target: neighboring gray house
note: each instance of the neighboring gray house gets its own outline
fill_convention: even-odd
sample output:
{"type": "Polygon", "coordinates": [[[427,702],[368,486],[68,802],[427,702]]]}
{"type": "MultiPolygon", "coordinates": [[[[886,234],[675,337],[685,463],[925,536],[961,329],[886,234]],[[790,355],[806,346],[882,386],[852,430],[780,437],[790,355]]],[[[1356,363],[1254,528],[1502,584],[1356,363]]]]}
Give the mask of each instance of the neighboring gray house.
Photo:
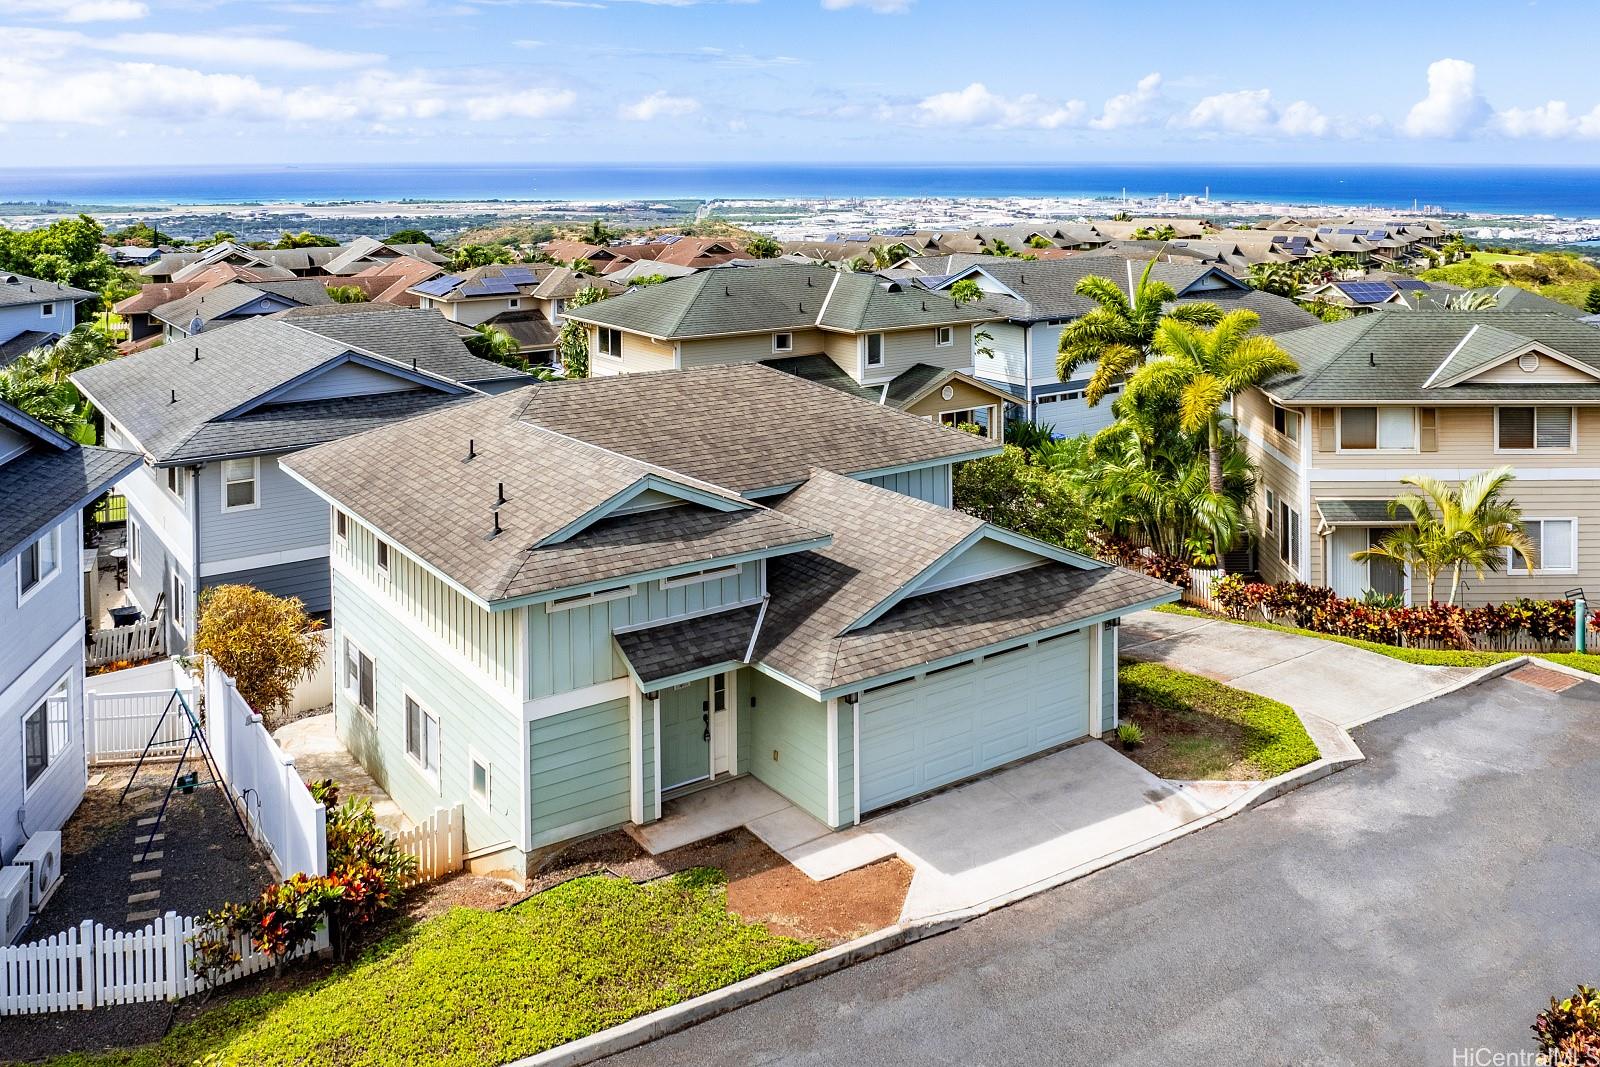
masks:
{"type": "Polygon", "coordinates": [[[0,864],[8,863],[29,834],[59,829],[80,803],[86,780],[83,721],[85,586],[82,575],[82,509],[140,463],[137,453],[81,446],[0,401],[0,864]]]}
{"type": "Polygon", "coordinates": [[[81,371],[73,379],[106,419],[106,442],[138,450],[147,462],[118,486],[128,500],[129,589],[134,602],[150,616],[160,596],[170,650],[182,650],[192,636],[197,594],[213,584],[243,583],[302,599],[310,612],[327,612],[329,531],[326,510],[314,495],[283,475],[278,462],[287,452],[379,426],[472,395],[529,381],[526,375],[471,356],[445,320],[431,313],[406,308],[381,314],[318,315],[295,321],[256,317],[81,371]]]}
{"type": "MultiPolygon", "coordinates": [[[[963,279],[972,279],[1009,318],[984,327],[990,337],[974,356],[974,374],[983,381],[1003,387],[1015,397],[1017,414],[1047,427],[1058,437],[1095,432],[1111,423],[1110,399],[1090,408],[1083,396],[1094,366],[1079,367],[1070,381],[1062,381],[1055,371],[1062,328],[1099,305],[1075,290],[1081,279],[1094,276],[1110,279],[1127,295],[1134,290],[1149,259],[1098,251],[1065,259],[1030,261],[1014,258],[961,254],[908,260],[890,274],[943,293],[963,279]]],[[[1245,306],[1261,315],[1261,332],[1271,334],[1317,324],[1319,320],[1289,300],[1256,290],[1216,267],[1190,262],[1156,261],[1150,277],[1168,285],[1178,294],[1175,303],[1214,302],[1226,311],[1245,306]]]]}
{"type": "Polygon", "coordinates": [[[338,657],[335,715],[341,741],[414,820],[462,802],[468,855],[486,865],[531,870],[553,848],[580,835],[659,818],[666,799],[749,773],[831,829],[849,827],[871,812],[1116,725],[1116,620],[1126,612],[1177,599],[1175,587],[1019,536],[946,507],[952,466],[1001,446],[755,363],[549,383],[465,404],[288,456],[284,469],[317,492],[333,510],[333,636],[338,657]]]}
{"type": "Polygon", "coordinates": [[[28,351],[52,343],[70,332],[76,324],[76,304],[95,297],[91,292],[9,272],[0,272],[0,367],[7,366],[28,351]]]}
{"type": "Polygon", "coordinates": [[[140,274],[149,282],[182,282],[219,263],[230,263],[240,267],[283,269],[298,277],[323,276],[349,276],[393,258],[411,256],[442,266],[449,260],[429,244],[389,244],[370,238],[359,238],[352,242],[337,246],[318,246],[284,249],[253,249],[227,240],[200,251],[166,253],[140,270],[140,274]]]}
{"type": "Polygon", "coordinates": [[[323,283],[312,278],[279,281],[229,282],[216,287],[193,292],[156,307],[149,314],[160,325],[168,342],[196,334],[205,329],[248,318],[273,314],[297,307],[334,304],[323,283]]]}

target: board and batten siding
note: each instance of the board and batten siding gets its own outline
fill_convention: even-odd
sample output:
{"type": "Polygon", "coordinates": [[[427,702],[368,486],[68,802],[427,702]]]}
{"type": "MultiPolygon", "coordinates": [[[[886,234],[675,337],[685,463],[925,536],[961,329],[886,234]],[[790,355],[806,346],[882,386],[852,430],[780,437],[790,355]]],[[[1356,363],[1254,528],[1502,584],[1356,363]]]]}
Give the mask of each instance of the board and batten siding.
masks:
{"type": "Polygon", "coordinates": [[[438,638],[441,644],[465,660],[493,684],[511,692],[519,691],[519,644],[522,612],[517,610],[492,613],[453,588],[424,567],[400,547],[391,542],[389,576],[381,576],[376,563],[376,534],[351,516],[345,543],[333,538],[333,557],[343,566],[349,567],[364,581],[385,593],[391,604],[438,638]]]}
{"type": "Polygon", "coordinates": [[[504,696],[493,693],[419,636],[396,615],[394,604],[348,574],[336,571],[333,578],[335,682],[335,727],[343,744],[414,822],[429,817],[437,807],[463,803],[468,851],[521,846],[523,791],[518,753],[521,717],[504,696]],[[437,782],[405,751],[405,700],[408,693],[439,720],[440,767],[437,782]],[[352,638],[374,661],[376,715],[370,717],[355,705],[343,683],[343,638],[352,638]],[[490,764],[490,797],[487,805],[471,793],[471,760],[473,756],[490,764]]]}
{"type": "Polygon", "coordinates": [[[828,822],[827,723],[826,705],[805,696],[765,674],[752,671],[752,694],[756,701],[750,721],[751,745],[750,773],[820,821],[828,822]]]}
{"type": "Polygon", "coordinates": [[[628,699],[624,698],[533,721],[529,733],[533,845],[538,847],[630,821],[630,760],[628,699]]]}
{"type": "Polygon", "coordinates": [[[201,469],[198,482],[198,510],[200,541],[200,572],[203,578],[225,569],[240,569],[229,561],[250,560],[252,565],[267,566],[292,560],[270,558],[280,554],[304,555],[309,552],[327,553],[330,537],[328,505],[307,487],[288,476],[279,465],[279,456],[261,456],[257,486],[257,508],[223,511],[222,462],[206,463],[201,469]]]}
{"type": "Polygon", "coordinates": [[[942,464],[892,474],[864,479],[867,483],[943,507],[953,507],[951,494],[952,486],[952,465],[942,464]]]}
{"type": "Polygon", "coordinates": [[[836,701],[833,712],[836,717],[837,732],[838,768],[836,784],[838,818],[835,826],[846,826],[856,822],[855,761],[855,728],[856,706],[841,699],[836,701]]]}
{"type": "Polygon", "coordinates": [[[613,631],[710,611],[720,607],[755,602],[761,595],[760,561],[743,563],[737,576],[665,589],[659,581],[637,582],[633,596],[605,602],[550,611],[542,604],[526,608],[528,623],[528,699],[551,696],[626,676],[626,668],[612,638],[613,631]]]}

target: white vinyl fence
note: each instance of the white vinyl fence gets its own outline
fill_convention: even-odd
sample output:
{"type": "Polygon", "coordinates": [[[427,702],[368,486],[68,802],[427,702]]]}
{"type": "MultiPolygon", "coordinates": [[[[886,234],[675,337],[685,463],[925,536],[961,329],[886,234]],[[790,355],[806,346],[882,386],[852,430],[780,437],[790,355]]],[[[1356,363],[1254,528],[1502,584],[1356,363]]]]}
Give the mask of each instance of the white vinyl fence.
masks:
{"type": "Polygon", "coordinates": [[[206,733],[220,773],[234,797],[241,803],[254,836],[268,854],[281,877],[300,872],[315,876],[327,874],[325,810],[312,796],[295,767],[294,760],[279,748],[258,716],[239,693],[232,680],[208,658],[205,668],[206,733]]]}
{"type": "Polygon", "coordinates": [[[199,687],[194,678],[172,659],[86,678],[84,708],[87,757],[91,765],[135,761],[155,736],[148,757],[169,758],[180,755],[190,734],[190,721],[174,698],[174,691],[181,692],[188,705],[198,713],[197,700],[199,687]]]}
{"type": "MultiPolygon", "coordinates": [[[[137,931],[110,930],[90,921],[32,944],[0,948],[0,1016],[67,1011],[106,1006],[178,999],[205,989],[205,981],[192,970],[193,939],[206,928],[203,920],[170,913],[137,931]]],[[[215,979],[218,985],[273,967],[272,958],[255,950],[245,937],[234,946],[242,961],[215,979]]],[[[295,956],[306,955],[329,947],[325,925],[295,956]]]]}

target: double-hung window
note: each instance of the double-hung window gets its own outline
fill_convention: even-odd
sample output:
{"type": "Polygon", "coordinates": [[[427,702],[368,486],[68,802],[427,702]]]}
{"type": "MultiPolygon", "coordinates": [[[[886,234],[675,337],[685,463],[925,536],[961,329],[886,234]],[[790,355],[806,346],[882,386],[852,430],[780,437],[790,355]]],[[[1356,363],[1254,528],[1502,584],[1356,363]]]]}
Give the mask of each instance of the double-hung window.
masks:
{"type": "Polygon", "coordinates": [[[181,631],[185,631],[188,602],[186,584],[179,573],[173,572],[171,576],[170,586],[171,598],[171,618],[174,625],[181,631]]]}
{"type": "Polygon", "coordinates": [[[1574,410],[1569,407],[1527,407],[1501,407],[1496,409],[1496,439],[1495,446],[1497,451],[1571,451],[1574,444],[1574,410]]]}
{"type": "Polygon", "coordinates": [[[1279,553],[1281,561],[1296,567],[1300,564],[1300,514],[1290,507],[1287,502],[1279,499],[1278,529],[1279,553]]]}
{"type": "Polygon", "coordinates": [[[423,772],[437,779],[440,759],[439,725],[438,718],[408,693],[405,698],[405,748],[407,753],[423,772]]]}
{"type": "Polygon", "coordinates": [[[259,485],[260,463],[259,458],[225,459],[221,465],[222,490],[223,494],[222,511],[250,510],[259,506],[259,485]]]}
{"type": "Polygon", "coordinates": [[[1280,435],[1289,440],[1299,442],[1301,434],[1301,416],[1299,412],[1286,409],[1273,404],[1273,428],[1280,435]]]}
{"type": "Polygon", "coordinates": [[[344,684],[347,695],[369,718],[375,716],[375,665],[373,659],[349,638],[345,637],[343,643],[343,656],[344,684]]]}
{"type": "Polygon", "coordinates": [[[59,571],[59,529],[52,529],[25,547],[18,557],[19,578],[18,587],[19,601],[27,597],[59,571]]]}
{"type": "Polygon", "coordinates": [[[1416,413],[1413,407],[1347,407],[1339,409],[1339,450],[1344,451],[1396,451],[1415,450],[1417,446],[1416,413]]]}
{"type": "Polygon", "coordinates": [[[1569,518],[1552,518],[1530,519],[1524,518],[1519,526],[1532,543],[1534,549],[1531,572],[1527,561],[1507,548],[1508,571],[1512,573],[1574,573],[1576,569],[1576,520],[1569,518]]]}
{"type": "Polygon", "coordinates": [[[865,335],[864,344],[864,363],[867,368],[881,368],[884,364],[884,336],[881,332],[865,335]]]}
{"type": "Polygon", "coordinates": [[[30,788],[60,757],[70,743],[70,720],[68,712],[68,680],[64,677],[44,699],[24,715],[22,722],[23,729],[24,779],[25,789],[30,788]]]}
{"type": "Polygon", "coordinates": [[[600,327],[597,331],[597,340],[598,350],[601,355],[618,358],[622,357],[622,348],[621,331],[617,329],[600,327]]]}

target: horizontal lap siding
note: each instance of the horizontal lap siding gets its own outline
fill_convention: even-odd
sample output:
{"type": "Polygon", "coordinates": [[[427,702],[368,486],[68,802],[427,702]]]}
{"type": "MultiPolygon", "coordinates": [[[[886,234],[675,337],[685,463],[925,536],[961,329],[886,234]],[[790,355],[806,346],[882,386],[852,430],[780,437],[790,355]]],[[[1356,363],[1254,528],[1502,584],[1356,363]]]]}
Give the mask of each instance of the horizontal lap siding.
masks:
{"type": "MultiPolygon", "coordinates": [[[[6,770],[0,774],[0,809],[11,822],[0,826],[0,863],[7,863],[25,840],[17,821],[25,818],[28,833],[60,829],[76,809],[82,797],[86,779],[83,733],[82,697],[84,672],[82,647],[74,642],[42,669],[37,678],[25,686],[17,680],[22,671],[12,671],[0,685],[0,737],[6,738],[6,770]],[[66,745],[36,781],[31,792],[25,794],[21,746],[23,718],[51,693],[64,676],[68,678],[67,720],[69,733],[66,745]]],[[[63,636],[63,630],[56,630],[46,643],[45,650],[63,636]]],[[[72,589],[75,576],[69,572],[65,585],[72,589]]],[[[22,666],[33,667],[33,659],[22,666]]]]}
{"type": "Polygon", "coordinates": [[[534,721],[530,729],[532,814],[535,847],[629,821],[630,792],[629,715],[627,699],[622,699],[534,721]]]}
{"type": "Polygon", "coordinates": [[[826,822],[828,813],[826,739],[827,726],[825,706],[762,674],[753,674],[753,693],[757,702],[753,714],[750,771],[757,778],[818,819],[826,822]]]}
{"type": "Polygon", "coordinates": [[[438,807],[463,803],[469,851],[502,844],[520,844],[522,792],[519,782],[521,767],[517,756],[519,717],[499,698],[419,638],[395,616],[394,609],[342,574],[335,574],[333,584],[335,643],[331,654],[342,657],[342,637],[350,636],[374,659],[376,715],[370,720],[343,690],[343,663],[336,658],[336,728],[347,747],[414,822],[424,820],[438,807]],[[441,767],[437,786],[405,752],[405,696],[408,692],[439,720],[441,767]],[[487,807],[470,793],[470,754],[490,763],[491,795],[487,807]]]}
{"type": "Polygon", "coordinates": [[[825,344],[823,332],[818,330],[796,330],[792,332],[792,349],[782,352],[774,352],[772,345],[773,332],[767,332],[704,340],[683,341],[679,343],[681,369],[741,362],[761,361],[795,355],[814,355],[823,352],[825,344]]]}
{"type": "MultiPolygon", "coordinates": [[[[83,612],[80,561],[81,534],[77,515],[73,515],[53,528],[58,548],[58,571],[18,607],[19,563],[15,558],[0,567],[0,690],[21,675],[65,633],[75,630],[81,633],[80,620],[83,612]]],[[[18,735],[4,735],[7,745],[12,745],[18,735]]],[[[0,834],[9,834],[14,828],[0,825],[0,834]]]]}
{"type": "Polygon", "coordinates": [[[1025,350],[1026,342],[1026,328],[1016,324],[998,322],[986,324],[982,327],[992,338],[984,344],[993,354],[974,353],[975,375],[984,379],[1019,384],[1023,383],[1026,376],[1025,350]]]}
{"type": "Polygon", "coordinates": [[[330,573],[327,558],[320,557],[311,560],[213,575],[202,578],[202,589],[227,584],[248,585],[280,597],[295,597],[300,599],[308,612],[315,614],[329,612],[331,605],[330,573]]]}
{"type": "MultiPolygon", "coordinates": [[[[1264,578],[1270,581],[1298,580],[1291,566],[1280,559],[1276,531],[1269,533],[1266,528],[1266,493],[1269,489],[1301,514],[1302,529],[1315,529],[1315,518],[1302,512],[1302,474],[1298,469],[1285,464],[1274,452],[1298,459],[1303,444],[1287,439],[1272,428],[1272,405],[1261,392],[1252,391],[1235,399],[1235,414],[1240,432],[1246,436],[1245,451],[1259,471],[1256,499],[1252,503],[1255,531],[1258,538],[1258,568],[1264,578]]],[[[1320,580],[1319,544],[1313,534],[1310,564],[1312,582],[1320,580]]],[[[1316,433],[1309,417],[1302,421],[1302,435],[1316,433]]]]}
{"type": "Polygon", "coordinates": [[[280,552],[327,547],[330,537],[328,505],[308,488],[285,474],[278,464],[278,456],[261,456],[257,490],[259,506],[250,510],[222,511],[222,463],[208,463],[201,468],[198,484],[200,527],[200,556],[202,564],[280,552]]]}
{"type": "Polygon", "coordinates": [[[838,756],[837,801],[838,825],[848,825],[856,820],[855,799],[855,722],[856,706],[848,703],[841,699],[836,704],[838,756]]]}
{"type": "MultiPolygon", "coordinates": [[[[1461,407],[1439,406],[1437,410],[1438,450],[1433,452],[1373,453],[1341,453],[1334,451],[1314,451],[1314,465],[1322,469],[1349,469],[1356,478],[1362,469],[1426,468],[1455,468],[1486,469],[1506,463],[1545,467],[1595,467],[1597,458],[1594,443],[1600,440],[1600,408],[1576,407],[1576,450],[1571,452],[1495,453],[1494,411],[1492,407],[1461,407]]],[[[1331,418],[1336,409],[1325,408],[1331,418]]]]}

